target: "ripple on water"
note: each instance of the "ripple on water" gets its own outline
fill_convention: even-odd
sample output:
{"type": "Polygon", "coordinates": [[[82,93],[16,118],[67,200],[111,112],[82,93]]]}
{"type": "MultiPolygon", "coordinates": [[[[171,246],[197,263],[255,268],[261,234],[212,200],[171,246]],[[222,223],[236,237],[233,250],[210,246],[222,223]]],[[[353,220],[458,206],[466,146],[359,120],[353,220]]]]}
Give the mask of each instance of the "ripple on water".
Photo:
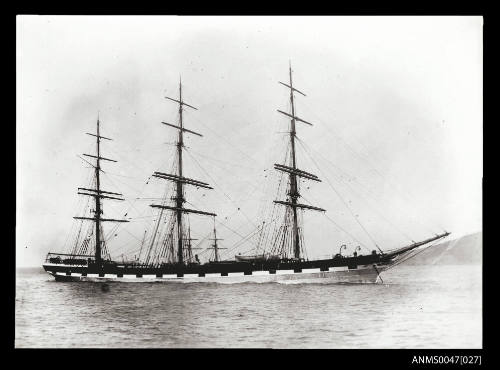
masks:
{"type": "Polygon", "coordinates": [[[215,283],[171,284],[137,284],[109,283],[109,291],[102,291],[100,284],[84,283],[57,283],[45,274],[37,272],[18,273],[16,280],[16,347],[249,347],[306,348],[480,348],[482,344],[481,267],[445,266],[400,266],[384,275],[384,284],[353,285],[349,284],[258,284],[248,283],[224,285],[215,283]]]}

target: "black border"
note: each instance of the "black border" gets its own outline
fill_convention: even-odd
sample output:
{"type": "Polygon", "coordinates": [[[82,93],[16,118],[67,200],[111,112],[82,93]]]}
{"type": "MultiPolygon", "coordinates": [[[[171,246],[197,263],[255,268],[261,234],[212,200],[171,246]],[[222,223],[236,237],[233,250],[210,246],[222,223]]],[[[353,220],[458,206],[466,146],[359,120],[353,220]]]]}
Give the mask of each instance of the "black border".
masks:
{"type": "MultiPolygon", "coordinates": [[[[153,367],[156,359],[161,367],[194,365],[238,368],[244,366],[257,367],[275,365],[281,366],[297,365],[299,360],[303,366],[335,368],[341,366],[364,366],[380,368],[394,365],[398,368],[432,368],[436,365],[412,365],[413,356],[456,355],[482,355],[482,367],[493,362],[488,353],[493,344],[490,308],[492,297],[488,292],[492,290],[493,278],[490,265],[495,259],[496,246],[489,231],[492,227],[487,226],[493,222],[490,187],[492,178],[483,171],[483,349],[438,349],[324,350],[215,349],[80,349],[70,350],[14,349],[15,322],[15,196],[15,158],[12,154],[15,150],[15,134],[16,105],[14,100],[11,105],[14,118],[4,120],[4,129],[11,130],[14,138],[7,142],[14,145],[9,148],[4,144],[4,164],[12,166],[10,188],[3,193],[8,195],[10,212],[4,210],[3,214],[14,218],[9,225],[11,239],[10,248],[5,248],[9,256],[8,276],[14,280],[8,283],[10,290],[8,305],[9,314],[2,316],[8,318],[8,330],[4,330],[4,347],[10,356],[15,356],[16,366],[36,359],[40,365],[71,367],[75,365],[82,365],[89,368],[106,364],[114,365],[133,364],[153,367]]],[[[207,3],[203,6],[195,8],[189,2],[170,4],[143,9],[126,6],[122,3],[120,7],[73,2],[69,5],[55,6],[51,5],[25,6],[15,9],[8,22],[2,22],[15,34],[8,40],[13,40],[12,50],[15,55],[16,41],[16,15],[20,14],[127,15],[269,15],[480,15],[484,16],[483,41],[484,59],[483,68],[484,104],[494,95],[490,78],[492,69],[489,59],[493,45],[490,39],[491,29],[494,19],[486,14],[485,7],[479,4],[473,9],[454,4],[454,9],[435,9],[435,4],[430,8],[422,3],[410,11],[395,7],[379,5],[362,9],[355,6],[340,5],[336,10],[305,8],[299,4],[284,4],[273,9],[269,4],[259,9],[247,9],[247,13],[242,12],[241,3],[207,3]],[[88,7],[75,9],[80,4],[88,7]]],[[[494,138],[488,104],[483,105],[484,128],[483,135],[486,152],[493,147],[486,143],[494,138]]],[[[486,169],[495,162],[494,155],[483,155],[483,162],[486,169]]],[[[14,92],[16,88],[16,73],[7,73],[13,80],[14,92]]],[[[12,63],[15,71],[15,56],[12,63]]]]}

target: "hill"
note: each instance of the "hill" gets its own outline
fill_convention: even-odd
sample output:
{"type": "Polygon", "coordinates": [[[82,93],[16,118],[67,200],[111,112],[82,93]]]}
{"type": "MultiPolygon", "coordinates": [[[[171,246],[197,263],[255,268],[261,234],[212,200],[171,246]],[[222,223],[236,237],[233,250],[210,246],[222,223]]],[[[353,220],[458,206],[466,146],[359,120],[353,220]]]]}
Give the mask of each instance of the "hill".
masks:
{"type": "Polygon", "coordinates": [[[482,264],[482,232],[478,232],[478,233],[467,235],[460,238],[445,242],[434,246],[427,249],[405,262],[408,265],[427,265],[431,264],[446,265],[482,264]]]}

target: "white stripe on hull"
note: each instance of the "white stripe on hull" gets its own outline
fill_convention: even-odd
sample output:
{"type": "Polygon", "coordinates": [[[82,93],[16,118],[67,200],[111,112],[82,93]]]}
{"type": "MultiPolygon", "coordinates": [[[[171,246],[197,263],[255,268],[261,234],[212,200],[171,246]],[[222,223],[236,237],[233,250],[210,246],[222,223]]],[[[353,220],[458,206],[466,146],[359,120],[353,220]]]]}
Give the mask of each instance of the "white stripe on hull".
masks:
{"type": "Polygon", "coordinates": [[[223,276],[219,273],[206,274],[203,278],[195,274],[187,274],[182,277],[178,277],[172,274],[161,277],[156,277],[156,275],[144,275],[140,278],[135,275],[123,275],[123,277],[118,277],[114,274],[105,274],[104,277],[99,277],[98,274],[89,274],[86,276],[81,276],[81,274],[73,273],[69,276],[62,272],[55,273],[60,277],[64,277],[64,280],[73,281],[106,282],[159,282],[200,283],[204,282],[209,283],[225,283],[229,284],[238,283],[263,283],[274,282],[294,284],[307,283],[376,283],[378,277],[378,273],[383,271],[383,267],[378,267],[378,272],[370,265],[368,266],[360,266],[356,269],[348,270],[350,269],[330,268],[330,271],[306,272],[303,271],[295,273],[291,270],[277,270],[275,274],[272,274],[268,271],[255,271],[250,275],[244,275],[244,273],[229,273],[228,276],[223,276]]]}

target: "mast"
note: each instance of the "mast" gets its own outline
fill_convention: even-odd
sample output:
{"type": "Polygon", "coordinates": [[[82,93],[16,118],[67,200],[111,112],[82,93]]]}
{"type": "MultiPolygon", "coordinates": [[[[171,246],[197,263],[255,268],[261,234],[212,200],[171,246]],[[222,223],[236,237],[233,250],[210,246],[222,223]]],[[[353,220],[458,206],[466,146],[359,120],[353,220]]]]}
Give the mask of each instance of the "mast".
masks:
{"type": "Polygon", "coordinates": [[[214,227],[214,239],[213,237],[214,242],[213,246],[214,250],[214,258],[217,263],[219,260],[219,249],[217,243],[218,240],[222,240],[223,239],[218,239],[216,234],[216,230],[214,227]]]}
{"type": "MultiPolygon", "coordinates": [[[[290,172],[290,185],[291,183],[290,196],[292,201],[293,219],[293,233],[294,257],[298,259],[300,256],[300,247],[299,242],[297,214],[297,210],[296,206],[299,195],[297,185],[297,178],[295,172],[290,172]]],[[[293,170],[296,170],[295,140],[296,131],[295,130],[295,112],[294,101],[293,86],[291,64],[290,62],[289,67],[290,97],[291,109],[291,114],[292,116],[290,126],[290,136],[291,150],[292,166],[293,170]]]]}
{"type": "Polygon", "coordinates": [[[88,135],[96,137],[96,156],[88,154],[83,154],[84,156],[91,157],[96,159],[96,165],[94,166],[96,182],[96,189],[84,188],[78,188],[78,194],[90,196],[94,197],[95,203],[94,217],[83,217],[75,216],[74,219],[90,220],[95,223],[95,262],[98,266],[102,266],[102,256],[101,247],[103,242],[101,239],[101,222],[109,221],[112,222],[128,222],[128,220],[106,219],[102,218],[103,211],[101,201],[102,198],[123,201],[122,194],[101,190],[100,183],[100,173],[103,172],[101,168],[100,161],[103,160],[114,162],[118,161],[110,159],[101,156],[100,139],[111,140],[111,139],[100,135],[100,120],[98,114],[97,123],[96,134],[86,133],[88,135]]]}
{"type": "Polygon", "coordinates": [[[228,249],[226,248],[222,248],[218,246],[217,242],[218,240],[222,240],[224,239],[217,238],[215,222],[215,217],[214,219],[214,230],[213,228],[214,234],[214,238],[209,240],[213,240],[214,242],[214,243],[210,249],[214,249],[214,260],[215,262],[219,262],[220,258],[219,257],[219,249],[228,249]]]}
{"type": "MultiPolygon", "coordinates": [[[[100,237],[101,223],[101,204],[100,199],[97,195],[95,198],[95,216],[96,218],[95,223],[96,235],[95,260],[97,265],[101,265],[101,241],[100,237]]],[[[97,154],[95,171],[96,181],[96,188],[98,194],[100,190],[100,129],[100,125],[99,116],[98,114],[96,136],[97,150],[97,154]]]]}
{"type": "Polygon", "coordinates": [[[192,243],[190,243],[194,240],[199,240],[195,238],[191,238],[190,227],[188,227],[188,232],[186,240],[185,238],[186,242],[188,255],[188,262],[191,263],[193,262],[193,258],[192,251],[194,249],[201,249],[203,248],[196,247],[192,247],[192,243]]]}
{"type": "MultiPolygon", "coordinates": [[[[182,209],[184,201],[183,192],[183,183],[179,180],[176,185],[176,204],[177,208],[176,212],[177,220],[178,248],[178,262],[183,264],[183,243],[182,220],[182,209]]],[[[177,151],[178,157],[178,174],[181,179],[183,176],[182,156],[183,138],[183,126],[182,111],[183,113],[182,104],[182,84],[180,78],[179,85],[179,125],[180,127],[178,135],[177,151]]]]}
{"type": "Polygon", "coordinates": [[[179,104],[178,113],[179,111],[179,124],[175,125],[167,122],[161,122],[165,125],[179,130],[177,142],[177,174],[169,174],[156,171],[152,176],[159,178],[175,182],[176,184],[176,196],[172,198],[175,202],[175,206],[171,206],[154,204],[149,205],[152,207],[170,210],[176,212],[177,234],[177,263],[184,264],[184,241],[187,239],[189,243],[190,236],[184,239],[183,230],[183,213],[191,213],[204,215],[217,216],[213,213],[207,212],[192,209],[184,208],[184,204],[186,200],[184,196],[184,184],[209,189],[213,189],[207,183],[189,178],[183,176],[183,162],[184,132],[194,134],[201,137],[202,135],[194,131],[185,128],[183,120],[183,107],[186,106],[196,110],[198,109],[183,101],[182,92],[182,83],[180,78],[179,83],[179,99],[164,97],[179,104]]]}
{"type": "Polygon", "coordinates": [[[315,181],[321,181],[317,176],[297,168],[295,147],[296,129],[296,122],[301,122],[312,126],[312,124],[296,116],[295,111],[295,105],[294,92],[297,92],[304,96],[307,96],[293,86],[291,63],[289,63],[289,84],[278,82],[290,89],[290,95],[291,113],[287,113],[280,110],[277,111],[290,118],[290,132],[291,162],[291,167],[279,164],[275,164],[275,169],[289,173],[290,190],[288,193],[289,201],[284,201],[274,200],[275,203],[284,205],[290,208],[293,216],[292,235],[294,258],[301,259],[300,247],[300,243],[297,208],[315,210],[324,212],[324,209],[297,203],[300,196],[298,189],[298,182],[297,177],[301,177],[315,181]]]}

